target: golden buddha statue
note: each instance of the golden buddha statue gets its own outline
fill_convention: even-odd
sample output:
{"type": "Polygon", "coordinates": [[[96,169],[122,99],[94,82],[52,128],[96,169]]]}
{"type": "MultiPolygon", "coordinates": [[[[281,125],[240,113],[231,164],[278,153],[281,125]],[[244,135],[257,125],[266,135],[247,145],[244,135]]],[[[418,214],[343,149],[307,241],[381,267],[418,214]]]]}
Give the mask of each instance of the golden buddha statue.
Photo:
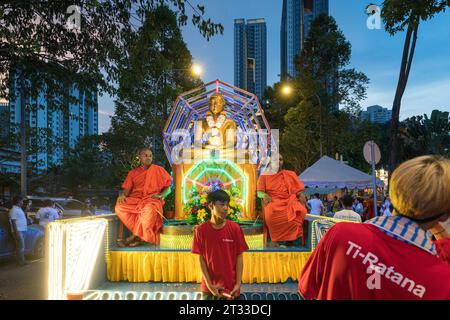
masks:
{"type": "Polygon", "coordinates": [[[219,148],[227,146],[233,147],[236,142],[236,123],[231,119],[227,119],[226,113],[224,112],[225,100],[221,93],[216,92],[209,98],[210,106],[210,111],[206,113],[206,117],[202,121],[202,128],[204,147],[210,149],[219,148]],[[227,130],[231,130],[228,140],[232,139],[231,141],[227,141],[227,130]]]}

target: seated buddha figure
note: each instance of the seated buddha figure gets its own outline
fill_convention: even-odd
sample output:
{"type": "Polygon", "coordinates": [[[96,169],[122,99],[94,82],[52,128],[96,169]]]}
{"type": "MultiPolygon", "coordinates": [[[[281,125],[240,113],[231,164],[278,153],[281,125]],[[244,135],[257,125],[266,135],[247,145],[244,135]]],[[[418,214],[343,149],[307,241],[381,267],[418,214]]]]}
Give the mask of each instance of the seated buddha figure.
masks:
{"type": "Polygon", "coordinates": [[[205,148],[212,149],[224,147],[228,144],[228,146],[234,146],[236,141],[236,123],[231,119],[227,119],[226,113],[224,112],[225,100],[221,93],[216,92],[210,97],[209,102],[210,111],[206,113],[206,117],[202,120],[203,146],[205,148]],[[231,141],[228,141],[226,136],[229,129],[233,130],[229,134],[231,141]]]}

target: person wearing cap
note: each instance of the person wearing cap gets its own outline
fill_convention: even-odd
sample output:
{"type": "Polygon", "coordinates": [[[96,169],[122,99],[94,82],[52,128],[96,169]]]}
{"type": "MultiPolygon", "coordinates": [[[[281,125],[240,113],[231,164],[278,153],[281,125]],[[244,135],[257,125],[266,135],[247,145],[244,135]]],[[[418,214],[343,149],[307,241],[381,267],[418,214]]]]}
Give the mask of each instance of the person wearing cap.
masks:
{"type": "Polygon", "coordinates": [[[422,156],[403,163],[392,173],[389,192],[393,209],[392,216],[377,217],[362,224],[343,222],[335,224],[323,237],[300,273],[298,286],[300,294],[307,299],[344,299],[353,300],[394,299],[398,300],[427,299],[450,300],[450,268],[442,254],[448,253],[448,232],[444,229],[450,217],[450,160],[437,156],[422,156]]]}

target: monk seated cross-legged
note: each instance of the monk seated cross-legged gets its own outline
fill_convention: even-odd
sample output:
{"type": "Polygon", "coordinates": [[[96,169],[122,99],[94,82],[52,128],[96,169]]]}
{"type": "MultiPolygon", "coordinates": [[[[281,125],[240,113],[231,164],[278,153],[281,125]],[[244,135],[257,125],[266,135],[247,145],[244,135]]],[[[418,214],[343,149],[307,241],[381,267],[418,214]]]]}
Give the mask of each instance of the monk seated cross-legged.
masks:
{"type": "Polygon", "coordinates": [[[122,186],[123,190],[117,201],[115,211],[122,223],[119,227],[119,236],[116,244],[120,247],[128,246],[133,247],[140,244],[140,239],[146,242],[159,244],[159,234],[163,224],[163,212],[164,198],[170,193],[171,177],[165,169],[152,163],[153,155],[151,150],[146,148],[140,149],[138,155],[141,166],[129,172],[122,186]],[[133,233],[128,239],[123,239],[123,224],[133,233]]]}
{"type": "Polygon", "coordinates": [[[258,180],[258,197],[262,199],[264,208],[264,216],[265,222],[268,228],[272,247],[279,247],[279,242],[284,241],[288,246],[292,246],[299,237],[303,237],[302,227],[307,211],[304,205],[306,199],[303,193],[304,185],[293,171],[285,170],[282,169],[283,163],[283,159],[281,155],[279,157],[279,170],[276,174],[266,175],[261,175],[258,180]]]}

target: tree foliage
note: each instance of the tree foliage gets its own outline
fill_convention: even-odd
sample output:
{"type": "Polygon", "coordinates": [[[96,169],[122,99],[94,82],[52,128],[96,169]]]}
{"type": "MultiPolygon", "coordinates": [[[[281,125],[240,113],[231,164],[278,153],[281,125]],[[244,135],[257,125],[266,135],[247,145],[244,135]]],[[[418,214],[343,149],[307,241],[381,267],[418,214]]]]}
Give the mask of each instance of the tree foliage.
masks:
{"type": "Polygon", "coordinates": [[[177,95],[201,84],[199,80],[195,79],[190,73],[192,62],[192,57],[182,38],[181,32],[177,24],[175,13],[165,6],[161,6],[149,12],[146,20],[140,29],[128,39],[126,58],[122,60],[119,66],[120,74],[119,80],[118,99],[115,106],[115,114],[112,118],[111,129],[106,136],[107,145],[113,156],[113,171],[123,177],[134,164],[137,149],[144,146],[154,149],[154,161],[164,165],[166,160],[163,152],[162,133],[165,124],[177,95]]]}
{"type": "Polygon", "coordinates": [[[177,23],[186,24],[190,16],[192,22],[207,39],[216,34],[223,33],[223,26],[213,22],[205,17],[205,10],[203,6],[193,7],[188,0],[111,0],[106,1],[94,0],[46,0],[31,0],[29,1],[14,1],[0,4],[0,67],[0,72],[3,76],[0,80],[0,97],[7,98],[11,66],[17,63],[27,71],[25,78],[35,81],[29,88],[44,88],[44,82],[48,86],[62,67],[63,73],[61,79],[70,78],[76,75],[89,84],[98,84],[100,88],[112,92],[118,77],[118,63],[126,50],[126,37],[145,20],[148,11],[166,3],[176,8],[177,23]],[[75,12],[67,10],[72,6],[78,6],[80,10],[80,26],[70,29],[67,24],[75,12]]]}
{"type": "Polygon", "coordinates": [[[392,36],[400,32],[406,31],[398,82],[392,108],[392,113],[391,128],[389,144],[389,170],[392,172],[398,164],[399,156],[399,118],[402,98],[406,88],[414,56],[418,34],[419,25],[422,21],[426,21],[433,18],[437,14],[445,11],[447,6],[450,6],[450,2],[445,0],[407,0],[403,1],[391,0],[384,0],[381,16],[385,25],[385,30],[392,36]]]}
{"type": "Polygon", "coordinates": [[[401,143],[400,156],[400,160],[404,161],[408,159],[422,155],[433,154],[437,154],[449,157],[450,155],[450,123],[449,112],[444,112],[437,110],[432,110],[430,118],[425,114],[422,116],[414,116],[403,121],[400,126],[400,139],[401,143]]]}
{"type": "Polygon", "coordinates": [[[286,125],[281,144],[286,160],[292,164],[298,172],[303,170],[317,160],[320,156],[321,148],[323,153],[332,157],[337,153],[346,155],[362,143],[354,138],[362,138],[361,134],[354,136],[356,131],[362,129],[357,120],[360,109],[360,103],[366,96],[366,91],[369,80],[363,73],[347,68],[351,57],[351,45],[339,29],[334,19],[326,15],[321,15],[312,22],[309,35],[306,41],[302,53],[296,58],[297,78],[292,80],[291,84],[298,96],[299,103],[289,109],[284,118],[286,125]],[[338,104],[342,106],[341,110],[338,109],[338,104]]]}

